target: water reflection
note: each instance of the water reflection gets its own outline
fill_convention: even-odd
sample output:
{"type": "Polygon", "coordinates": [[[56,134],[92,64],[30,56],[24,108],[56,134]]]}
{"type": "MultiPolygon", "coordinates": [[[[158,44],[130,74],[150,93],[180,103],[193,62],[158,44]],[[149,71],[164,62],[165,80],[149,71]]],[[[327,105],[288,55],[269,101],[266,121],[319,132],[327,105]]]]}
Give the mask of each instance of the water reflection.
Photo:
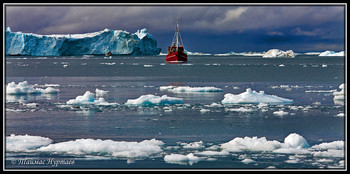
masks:
{"type": "Polygon", "coordinates": [[[18,102],[25,103],[30,101],[39,100],[55,100],[59,99],[59,94],[32,94],[28,95],[6,95],[6,102],[18,102]]]}

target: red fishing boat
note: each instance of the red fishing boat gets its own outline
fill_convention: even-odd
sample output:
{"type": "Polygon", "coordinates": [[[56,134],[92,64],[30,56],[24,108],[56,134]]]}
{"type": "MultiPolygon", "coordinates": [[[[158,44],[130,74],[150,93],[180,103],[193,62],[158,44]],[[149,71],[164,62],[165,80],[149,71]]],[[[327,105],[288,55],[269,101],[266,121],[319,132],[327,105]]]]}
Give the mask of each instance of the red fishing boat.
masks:
{"type": "Polygon", "coordinates": [[[187,55],[185,52],[181,37],[179,30],[179,18],[177,18],[176,32],[175,33],[171,46],[168,47],[168,52],[166,56],[166,61],[169,62],[186,62],[187,60],[187,55]],[[180,44],[181,41],[181,46],[180,44]]]}

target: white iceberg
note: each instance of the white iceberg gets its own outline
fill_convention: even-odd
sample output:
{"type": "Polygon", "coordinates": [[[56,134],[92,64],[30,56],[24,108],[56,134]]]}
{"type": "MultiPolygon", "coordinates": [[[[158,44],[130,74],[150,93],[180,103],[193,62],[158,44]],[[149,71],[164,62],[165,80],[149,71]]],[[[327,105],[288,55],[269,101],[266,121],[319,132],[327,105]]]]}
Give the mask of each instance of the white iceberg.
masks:
{"type": "Polygon", "coordinates": [[[140,55],[158,55],[161,49],[157,47],[157,42],[152,35],[147,32],[147,29],[138,30],[135,34],[120,30],[112,30],[106,29],[101,31],[90,33],[81,34],[53,35],[42,35],[30,33],[12,32],[9,27],[7,27],[5,37],[6,35],[6,55],[18,55],[41,56],[51,56],[74,55],[87,55],[100,54],[104,55],[108,52],[115,54],[140,55]]]}
{"type": "Polygon", "coordinates": [[[11,134],[11,135],[6,137],[6,151],[23,152],[34,150],[43,146],[46,146],[52,143],[52,140],[48,138],[44,137],[37,136],[23,135],[19,135],[11,134]]]}
{"type": "Polygon", "coordinates": [[[193,153],[191,153],[187,155],[175,154],[165,155],[164,160],[164,161],[168,163],[179,164],[186,165],[188,162],[191,166],[194,163],[200,162],[201,158],[193,155],[193,153]]]}
{"type": "Polygon", "coordinates": [[[139,105],[144,106],[161,105],[166,105],[179,104],[183,104],[183,99],[181,98],[172,97],[168,97],[167,95],[159,96],[157,96],[150,94],[146,95],[143,95],[136,99],[128,99],[126,103],[124,104],[129,105],[139,105]]]}
{"type": "Polygon", "coordinates": [[[320,52],[319,56],[345,56],[345,52],[343,51],[338,52],[330,51],[325,51],[321,53],[320,52]]]}
{"type": "Polygon", "coordinates": [[[117,103],[110,103],[106,101],[105,100],[105,99],[101,97],[97,99],[94,97],[94,93],[89,92],[91,91],[86,91],[84,95],[80,96],[78,96],[74,99],[72,99],[66,102],[69,105],[83,105],[87,104],[98,105],[113,105],[117,103]]]}
{"type": "Polygon", "coordinates": [[[345,96],[344,89],[344,83],[343,83],[338,87],[342,90],[338,92],[338,91],[333,92],[334,98],[334,100],[344,100],[345,96]]]}
{"type": "Polygon", "coordinates": [[[288,115],[289,113],[282,110],[278,111],[273,112],[274,115],[280,115],[278,116],[288,115]]]}
{"type": "Polygon", "coordinates": [[[6,94],[13,95],[18,95],[35,94],[54,94],[59,93],[59,89],[51,88],[53,87],[48,87],[45,89],[39,88],[35,88],[29,85],[30,84],[26,81],[22,81],[24,82],[20,82],[17,84],[14,82],[9,83],[6,87],[6,94]]]}
{"type": "Polygon", "coordinates": [[[240,138],[242,137],[237,137],[230,141],[221,145],[221,148],[227,151],[232,152],[254,151],[272,151],[274,150],[282,147],[281,143],[277,141],[273,140],[274,141],[269,141],[264,137],[259,138],[257,137],[248,137],[240,138]]]}
{"type": "Polygon", "coordinates": [[[101,89],[96,88],[95,92],[96,94],[96,96],[102,96],[107,95],[109,91],[99,90],[101,89]]]}
{"type": "Polygon", "coordinates": [[[301,135],[294,133],[292,133],[288,135],[284,140],[284,145],[288,147],[295,148],[309,148],[310,146],[304,137],[300,136],[301,135]]]}
{"type": "Polygon", "coordinates": [[[161,146],[165,145],[163,142],[155,139],[140,141],[142,142],[137,142],[115,141],[111,140],[91,139],[76,139],[78,140],[57,143],[42,147],[36,150],[46,152],[62,153],[81,155],[96,155],[101,156],[99,155],[107,156],[123,158],[143,158],[158,154],[162,152],[161,146]]]}
{"type": "Polygon", "coordinates": [[[265,53],[264,54],[262,57],[265,58],[278,58],[276,57],[281,58],[281,57],[288,58],[293,58],[297,55],[291,50],[285,51],[283,51],[279,49],[271,49],[269,50],[265,53]]]}
{"type": "Polygon", "coordinates": [[[260,91],[259,93],[253,90],[253,91],[249,88],[248,88],[245,90],[247,91],[240,94],[236,95],[229,93],[228,93],[224,95],[224,99],[221,101],[223,105],[224,104],[245,104],[249,103],[256,104],[262,103],[271,104],[288,104],[293,103],[293,100],[287,99],[280,97],[278,97],[274,95],[270,95],[264,94],[264,91],[260,91]]]}
{"type": "Polygon", "coordinates": [[[196,150],[205,148],[203,142],[201,141],[197,142],[187,143],[181,143],[182,146],[183,144],[183,148],[188,149],[198,149],[196,150]]]}
{"type": "Polygon", "coordinates": [[[197,87],[181,86],[160,86],[160,90],[163,91],[167,91],[175,93],[184,93],[201,92],[222,92],[223,90],[219,88],[213,87],[197,87]]]}
{"type": "MultiPolygon", "coordinates": [[[[279,142],[275,140],[268,140],[264,137],[259,138],[255,136],[256,137],[243,137],[245,138],[238,137],[226,143],[223,143],[221,146],[222,149],[230,152],[257,151],[272,152],[282,153],[286,153],[302,149],[304,152],[308,151],[304,149],[306,149],[310,147],[310,146],[307,141],[303,137],[298,134],[294,133],[289,134],[284,140],[284,143],[279,142]]],[[[306,152],[309,153],[311,152],[306,152]]]]}
{"type": "Polygon", "coordinates": [[[247,158],[243,160],[240,162],[247,164],[253,163],[257,162],[251,159],[247,158]]]}

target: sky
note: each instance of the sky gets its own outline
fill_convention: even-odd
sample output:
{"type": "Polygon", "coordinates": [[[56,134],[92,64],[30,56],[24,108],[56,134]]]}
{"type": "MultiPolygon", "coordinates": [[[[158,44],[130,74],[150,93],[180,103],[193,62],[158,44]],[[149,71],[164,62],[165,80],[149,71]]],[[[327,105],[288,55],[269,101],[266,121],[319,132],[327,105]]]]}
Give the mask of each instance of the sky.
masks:
{"type": "Polygon", "coordinates": [[[259,52],[271,49],[291,50],[297,52],[327,51],[325,50],[340,51],[345,50],[345,12],[346,8],[344,4],[313,4],[309,5],[297,4],[288,5],[274,4],[218,4],[214,5],[202,4],[193,4],[189,5],[179,4],[153,4],[149,5],[141,4],[132,5],[110,4],[90,4],[84,5],[58,4],[54,5],[44,4],[38,5],[28,4],[24,5],[10,4],[5,4],[5,27],[10,27],[13,32],[20,31],[25,33],[48,34],[71,34],[95,32],[106,28],[114,30],[125,30],[131,33],[143,28],[147,28],[148,32],[155,37],[163,53],[166,51],[173,38],[176,25],[176,18],[180,16],[180,31],[185,49],[192,52],[213,53],[244,52],[252,51],[259,52]]]}

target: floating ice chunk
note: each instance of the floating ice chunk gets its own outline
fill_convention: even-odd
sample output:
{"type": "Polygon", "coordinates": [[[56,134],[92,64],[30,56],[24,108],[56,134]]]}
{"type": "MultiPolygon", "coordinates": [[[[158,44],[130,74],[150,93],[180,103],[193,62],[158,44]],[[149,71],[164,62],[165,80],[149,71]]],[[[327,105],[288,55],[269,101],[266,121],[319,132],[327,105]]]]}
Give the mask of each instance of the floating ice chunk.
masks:
{"type": "Polygon", "coordinates": [[[11,134],[11,135],[6,137],[6,151],[24,152],[32,150],[39,148],[43,146],[46,146],[53,142],[52,141],[52,140],[48,138],[38,136],[22,135],[17,135],[11,134]]]}
{"type": "Polygon", "coordinates": [[[183,100],[182,98],[170,97],[166,96],[168,95],[158,96],[157,96],[150,94],[146,95],[143,95],[136,99],[128,99],[126,103],[124,104],[129,105],[139,105],[143,106],[150,105],[164,105],[179,104],[183,104],[183,100]]]}
{"type": "Polygon", "coordinates": [[[245,90],[247,91],[240,94],[236,95],[229,93],[228,93],[224,95],[224,99],[222,100],[222,104],[244,104],[248,103],[257,104],[261,103],[274,104],[286,104],[293,103],[293,100],[283,98],[275,96],[276,95],[268,95],[264,94],[264,91],[260,91],[259,93],[255,91],[253,91],[249,88],[248,88],[245,90]]]}
{"type": "Polygon", "coordinates": [[[288,147],[297,148],[309,148],[310,146],[304,137],[300,136],[300,135],[295,133],[291,133],[291,134],[287,136],[284,140],[284,145],[288,147]]]}
{"type": "Polygon", "coordinates": [[[54,94],[59,93],[59,89],[56,89],[51,87],[47,87],[47,88],[42,90],[42,93],[49,94],[54,94]]]}
{"type": "Polygon", "coordinates": [[[201,158],[193,155],[193,153],[191,153],[187,155],[175,154],[165,155],[164,160],[164,161],[168,163],[179,164],[186,165],[188,162],[191,166],[194,163],[200,162],[201,158]]]}
{"type": "Polygon", "coordinates": [[[165,145],[163,142],[155,139],[140,141],[142,142],[131,142],[119,141],[95,139],[76,139],[78,140],[57,143],[55,144],[51,144],[47,146],[39,148],[38,151],[51,152],[60,153],[64,153],[78,155],[98,155],[118,157],[129,158],[139,158],[148,157],[152,155],[158,154],[162,152],[161,146],[165,145]]]}
{"type": "Polygon", "coordinates": [[[66,102],[67,104],[72,105],[82,105],[86,104],[103,105],[112,105],[116,103],[110,103],[106,102],[104,98],[101,97],[97,99],[95,98],[94,97],[94,93],[89,92],[91,91],[86,91],[84,95],[80,96],[78,96],[74,99],[72,99],[66,102]]]}
{"type": "Polygon", "coordinates": [[[251,159],[247,158],[241,161],[246,164],[254,163],[257,162],[251,159]]]}
{"type": "Polygon", "coordinates": [[[319,157],[331,157],[340,158],[344,158],[344,150],[326,149],[328,150],[326,151],[317,151],[313,153],[314,156],[319,157]]]}
{"type": "Polygon", "coordinates": [[[280,153],[287,153],[294,152],[298,153],[301,152],[306,153],[304,152],[310,153],[306,148],[310,147],[307,141],[301,136],[295,133],[292,133],[285,138],[284,143],[281,143],[275,140],[271,141],[267,140],[265,136],[260,138],[256,137],[243,137],[245,138],[238,137],[226,143],[221,144],[221,148],[227,151],[232,152],[253,151],[266,151],[280,153]]]}
{"type": "Polygon", "coordinates": [[[6,112],[27,112],[25,110],[19,109],[14,109],[6,108],[6,112]]]}
{"type": "Polygon", "coordinates": [[[47,89],[35,88],[31,87],[27,81],[22,81],[24,82],[19,82],[18,85],[14,82],[9,83],[6,88],[6,94],[13,95],[18,95],[35,94],[43,94],[41,93],[49,94],[58,93],[59,91],[60,90],[51,87],[45,88],[47,89]]]}
{"type": "Polygon", "coordinates": [[[210,112],[210,109],[204,109],[204,108],[200,110],[201,113],[205,113],[210,112]]]}
{"type": "Polygon", "coordinates": [[[343,83],[338,87],[342,90],[338,92],[338,91],[333,92],[334,98],[334,100],[344,100],[345,95],[344,90],[344,83],[343,83]]]}
{"type": "Polygon", "coordinates": [[[96,88],[95,93],[96,91],[96,96],[102,96],[107,95],[109,91],[107,91],[101,90],[96,88]]]}
{"type": "Polygon", "coordinates": [[[339,117],[344,117],[346,115],[344,113],[340,113],[335,116],[339,117]]]}
{"type": "Polygon", "coordinates": [[[184,144],[183,148],[188,149],[203,149],[204,147],[204,145],[202,141],[198,141],[200,142],[185,143],[182,143],[183,146],[184,144]]]}
{"type": "Polygon", "coordinates": [[[264,137],[259,138],[257,137],[245,137],[243,138],[237,137],[227,143],[222,144],[221,147],[223,149],[230,152],[234,152],[251,151],[272,151],[276,149],[281,148],[281,143],[277,141],[269,141],[264,137]]]}
{"type": "Polygon", "coordinates": [[[213,102],[215,103],[210,104],[209,107],[214,107],[212,108],[218,107],[222,107],[224,106],[220,104],[213,102]]]}
{"type": "Polygon", "coordinates": [[[220,151],[209,151],[211,150],[208,151],[196,152],[195,155],[202,156],[226,156],[230,154],[229,152],[224,150],[220,151]]]}
{"type": "Polygon", "coordinates": [[[248,108],[240,107],[241,108],[237,108],[225,109],[225,111],[229,111],[240,112],[253,112],[256,110],[252,108],[248,108]]]}
{"type": "Polygon", "coordinates": [[[274,115],[280,115],[278,116],[288,115],[289,113],[282,110],[278,111],[273,112],[274,115]]]}
{"type": "Polygon", "coordinates": [[[219,88],[213,87],[197,87],[181,86],[161,86],[160,89],[162,91],[167,91],[175,93],[183,93],[200,92],[222,92],[223,90],[219,88]]]}
{"type": "Polygon", "coordinates": [[[268,50],[262,57],[265,58],[274,58],[281,57],[290,58],[294,58],[296,54],[291,50],[285,51],[284,51],[277,49],[272,49],[268,50]]]}
{"type": "Polygon", "coordinates": [[[319,56],[344,56],[344,51],[337,52],[331,51],[325,51],[321,53],[320,52],[319,56]]]}
{"type": "Polygon", "coordinates": [[[339,141],[335,141],[327,143],[323,143],[316,145],[315,145],[310,148],[317,150],[326,150],[331,149],[340,150],[344,149],[344,141],[340,140],[339,141]]]}

